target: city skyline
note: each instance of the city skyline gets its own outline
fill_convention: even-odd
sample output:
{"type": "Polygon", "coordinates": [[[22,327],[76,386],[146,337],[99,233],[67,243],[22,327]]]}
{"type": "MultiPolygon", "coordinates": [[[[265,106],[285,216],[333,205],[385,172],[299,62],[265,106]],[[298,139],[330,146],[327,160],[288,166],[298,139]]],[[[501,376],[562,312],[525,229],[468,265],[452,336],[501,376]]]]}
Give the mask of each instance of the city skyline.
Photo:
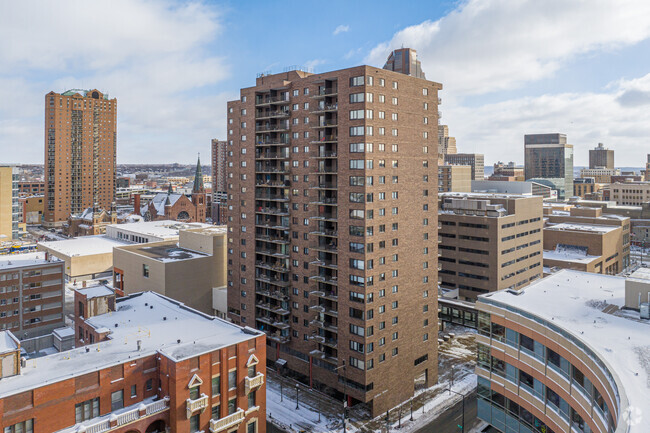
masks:
{"type": "Polygon", "coordinates": [[[62,92],[71,88],[96,88],[122,100],[118,133],[118,163],[155,162],[192,162],[189,155],[207,151],[211,138],[225,138],[225,102],[236,95],[236,89],[252,85],[255,73],[281,72],[289,65],[301,65],[319,72],[364,64],[381,67],[389,51],[402,45],[416,49],[429,79],[443,83],[442,124],[448,124],[461,152],[484,153],[488,164],[508,153],[518,162],[523,162],[522,135],[558,131],[565,133],[576,147],[576,165],[588,165],[588,151],[600,141],[617,152],[617,165],[634,167],[648,131],[646,108],[650,101],[650,60],[641,54],[650,47],[650,5],[641,1],[601,1],[599,7],[569,2],[522,2],[513,8],[510,2],[473,0],[462,2],[411,2],[394,9],[381,2],[371,9],[361,4],[332,6],[325,21],[316,6],[299,4],[284,9],[282,17],[291,27],[268,25],[279,17],[275,5],[256,2],[252,8],[231,2],[131,2],[105,3],[65,2],[34,4],[6,3],[0,9],[0,98],[21,103],[0,106],[0,148],[12,150],[8,163],[42,163],[42,96],[50,91],[62,92]],[[286,50],[277,49],[298,34],[304,42],[286,50]],[[96,37],[77,38],[75,32],[96,37]]]}

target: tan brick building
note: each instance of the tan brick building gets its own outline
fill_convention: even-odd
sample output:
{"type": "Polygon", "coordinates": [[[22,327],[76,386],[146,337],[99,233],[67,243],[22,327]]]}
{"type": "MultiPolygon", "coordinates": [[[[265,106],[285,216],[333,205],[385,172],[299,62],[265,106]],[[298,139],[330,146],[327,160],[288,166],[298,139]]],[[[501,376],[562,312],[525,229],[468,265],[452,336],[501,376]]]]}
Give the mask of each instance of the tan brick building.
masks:
{"type": "Polygon", "coordinates": [[[617,205],[636,206],[640,206],[644,203],[650,202],[650,182],[627,182],[625,183],[614,183],[609,186],[609,194],[610,192],[609,200],[615,201],[617,205]]]}
{"type": "Polygon", "coordinates": [[[258,77],[255,86],[241,90],[240,100],[228,102],[228,200],[232,207],[228,214],[228,308],[232,321],[266,331],[269,344],[267,355],[272,362],[283,358],[289,368],[314,387],[332,387],[341,395],[345,393],[352,404],[364,402],[375,416],[414,395],[414,379],[423,376],[431,384],[437,380],[437,304],[435,282],[437,278],[437,140],[439,83],[371,66],[360,66],[319,74],[297,71],[258,77]]]}
{"type": "Polygon", "coordinates": [[[71,213],[79,214],[86,208],[96,206],[106,209],[110,209],[115,197],[115,176],[117,133],[117,100],[97,90],[83,90],[73,89],[63,93],[49,92],[45,97],[45,210],[44,223],[49,226],[61,226],[71,213]]]}
{"type": "Polygon", "coordinates": [[[18,176],[16,167],[6,166],[0,166],[0,242],[10,241],[19,237],[20,230],[19,225],[22,221],[22,214],[18,194],[18,176]]]}
{"type": "Polygon", "coordinates": [[[618,274],[630,265],[630,217],[611,214],[603,214],[601,208],[577,207],[568,205],[563,208],[550,206],[544,208],[544,215],[546,222],[544,230],[544,266],[564,268],[607,274],[618,274]]]}
{"type": "Polygon", "coordinates": [[[464,153],[455,153],[453,154],[449,153],[444,156],[445,165],[461,165],[465,166],[468,165],[472,167],[472,180],[484,180],[484,154],[464,153]]]}
{"type": "Polygon", "coordinates": [[[439,279],[441,288],[458,289],[461,299],[473,301],[480,294],[508,288],[519,289],[542,276],[542,197],[517,195],[472,193],[448,193],[439,195],[439,279]]]}
{"type": "Polygon", "coordinates": [[[438,193],[449,192],[471,192],[472,188],[472,166],[452,165],[438,165],[438,193]]]}

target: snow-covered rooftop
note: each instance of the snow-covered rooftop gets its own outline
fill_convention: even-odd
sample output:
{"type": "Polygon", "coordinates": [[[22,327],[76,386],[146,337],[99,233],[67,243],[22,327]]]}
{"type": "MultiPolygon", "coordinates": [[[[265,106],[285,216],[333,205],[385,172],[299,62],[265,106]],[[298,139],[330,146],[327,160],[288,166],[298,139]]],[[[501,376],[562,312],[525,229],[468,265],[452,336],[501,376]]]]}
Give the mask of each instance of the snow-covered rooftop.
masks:
{"type": "Polygon", "coordinates": [[[183,229],[204,228],[215,227],[209,224],[199,223],[186,223],[170,220],[161,220],[157,221],[139,222],[111,225],[107,226],[107,233],[115,231],[143,236],[150,236],[155,237],[161,240],[170,240],[177,239],[179,230],[183,229]]]}
{"type": "MultiPolygon", "coordinates": [[[[539,280],[519,292],[504,290],[480,296],[488,303],[494,302],[519,309],[561,327],[575,339],[580,341],[594,352],[605,364],[616,380],[619,393],[627,397],[628,407],[635,408],[635,416],[641,417],[630,428],[629,433],[646,433],[650,420],[650,322],[639,320],[639,313],[616,309],[623,307],[625,302],[625,278],[570,270],[563,270],[539,280]]],[[[619,415],[624,419],[625,406],[619,415]]]]}
{"type": "MultiPolygon", "coordinates": [[[[30,253],[4,255],[0,255],[0,272],[8,269],[39,265],[49,263],[45,258],[45,252],[32,252],[30,253]]],[[[50,262],[59,261],[59,259],[50,256],[49,260],[50,262]]]]}
{"type": "Polygon", "coordinates": [[[21,375],[3,378],[0,382],[0,398],[110,367],[111,366],[160,353],[176,362],[259,336],[261,332],[248,328],[242,328],[224,320],[201,313],[167,297],[151,292],[143,292],[118,299],[116,303],[116,311],[87,319],[87,323],[96,329],[105,329],[109,331],[109,340],[66,351],[28,360],[26,366],[21,369],[21,375]],[[137,349],[137,341],[141,341],[141,351],[137,349]]]}
{"type": "Polygon", "coordinates": [[[640,267],[640,268],[636,270],[631,274],[628,277],[629,280],[639,281],[647,283],[650,283],[650,268],[644,267],[640,267]]]}
{"type": "Polygon", "coordinates": [[[562,223],[558,224],[548,225],[544,230],[555,230],[578,231],[600,233],[606,233],[610,232],[619,228],[620,226],[594,225],[577,223],[562,223]]]}
{"type": "Polygon", "coordinates": [[[15,351],[18,347],[15,337],[8,331],[0,331],[0,354],[3,354],[9,352],[15,351]]]}
{"type": "Polygon", "coordinates": [[[191,259],[204,257],[208,257],[208,255],[179,247],[175,244],[171,245],[165,245],[143,246],[136,250],[138,253],[146,255],[146,256],[165,263],[175,261],[191,259]]]}
{"type": "Polygon", "coordinates": [[[516,194],[500,193],[478,192],[446,192],[438,194],[440,198],[450,197],[451,198],[459,198],[478,199],[482,198],[486,199],[493,198],[524,199],[528,199],[532,196],[528,195],[516,194]]]}
{"type": "Polygon", "coordinates": [[[96,235],[92,236],[86,236],[58,241],[46,242],[42,242],[39,244],[61,254],[71,257],[74,256],[81,256],[101,254],[112,253],[114,247],[126,245],[128,243],[103,235],[96,235]]]}
{"type": "Polygon", "coordinates": [[[85,288],[75,289],[80,293],[84,295],[89,299],[100,297],[108,296],[114,294],[113,290],[105,285],[96,285],[94,286],[85,288]]]}
{"type": "Polygon", "coordinates": [[[594,256],[585,254],[579,251],[574,251],[566,249],[560,250],[543,250],[543,259],[551,260],[564,261],[578,263],[584,263],[586,264],[601,258],[600,256],[594,256]]]}

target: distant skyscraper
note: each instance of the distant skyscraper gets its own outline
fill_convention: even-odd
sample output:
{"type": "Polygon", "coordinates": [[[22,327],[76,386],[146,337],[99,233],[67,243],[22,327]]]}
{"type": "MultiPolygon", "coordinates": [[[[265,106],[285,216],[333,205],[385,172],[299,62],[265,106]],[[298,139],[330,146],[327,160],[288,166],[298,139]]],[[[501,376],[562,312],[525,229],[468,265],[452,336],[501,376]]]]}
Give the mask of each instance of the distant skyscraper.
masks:
{"type": "Polygon", "coordinates": [[[384,69],[412,76],[419,78],[426,79],[425,75],[421,68],[421,64],[419,60],[417,60],[417,54],[416,50],[408,48],[401,48],[393,51],[389,56],[383,68],[384,69]]]}
{"type": "Polygon", "coordinates": [[[438,125],[438,151],[439,155],[443,155],[441,158],[444,158],[444,155],[450,154],[456,154],[457,152],[456,141],[455,137],[449,137],[448,125],[438,125]]]}
{"type": "Polygon", "coordinates": [[[567,144],[566,135],[558,133],[551,133],[549,134],[535,134],[525,135],[525,176],[526,180],[535,180],[541,183],[547,183],[558,191],[558,199],[568,198],[573,192],[573,145],[567,144]]]}
{"type": "Polygon", "coordinates": [[[212,187],[212,218],[214,223],[221,224],[226,224],[226,204],[227,194],[226,190],[227,180],[227,164],[226,160],[227,156],[227,141],[212,139],[211,145],[212,157],[212,174],[213,178],[212,187]]]}
{"type": "Polygon", "coordinates": [[[73,89],[60,94],[52,91],[45,96],[45,200],[44,221],[47,226],[61,226],[71,213],[77,214],[90,207],[110,209],[114,201],[115,192],[117,100],[97,90],[81,90],[73,89]]]}
{"type": "Polygon", "coordinates": [[[604,147],[602,143],[598,143],[598,146],[593,149],[589,149],[589,168],[592,169],[602,167],[610,169],[615,169],[614,160],[614,150],[610,150],[604,147]]]}

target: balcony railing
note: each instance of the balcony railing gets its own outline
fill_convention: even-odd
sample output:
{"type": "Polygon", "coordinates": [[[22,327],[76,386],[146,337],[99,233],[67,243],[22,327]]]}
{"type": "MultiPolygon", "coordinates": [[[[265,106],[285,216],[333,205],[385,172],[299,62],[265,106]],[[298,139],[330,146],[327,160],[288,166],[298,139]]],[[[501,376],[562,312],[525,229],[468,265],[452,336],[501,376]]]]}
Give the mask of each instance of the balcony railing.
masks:
{"type": "Polygon", "coordinates": [[[200,409],[202,411],[206,409],[208,405],[208,395],[202,394],[198,399],[194,400],[188,398],[186,401],[186,413],[187,419],[191,418],[192,414],[200,409]]]}
{"type": "Polygon", "coordinates": [[[169,409],[169,396],[165,398],[147,403],[143,402],[133,406],[133,408],[125,411],[113,414],[110,416],[103,416],[104,419],[94,422],[91,420],[89,424],[81,424],[86,433],[101,433],[116,430],[122,426],[132,422],[169,409]]]}
{"type": "Polygon", "coordinates": [[[215,433],[220,432],[224,430],[229,429],[238,425],[244,420],[245,416],[245,411],[239,407],[238,410],[232,414],[217,420],[210,419],[210,425],[209,429],[211,433],[215,433]]]}
{"type": "Polygon", "coordinates": [[[247,395],[251,392],[250,391],[264,384],[264,374],[260,372],[259,372],[252,378],[251,378],[247,376],[245,378],[245,392],[247,395]]]}

